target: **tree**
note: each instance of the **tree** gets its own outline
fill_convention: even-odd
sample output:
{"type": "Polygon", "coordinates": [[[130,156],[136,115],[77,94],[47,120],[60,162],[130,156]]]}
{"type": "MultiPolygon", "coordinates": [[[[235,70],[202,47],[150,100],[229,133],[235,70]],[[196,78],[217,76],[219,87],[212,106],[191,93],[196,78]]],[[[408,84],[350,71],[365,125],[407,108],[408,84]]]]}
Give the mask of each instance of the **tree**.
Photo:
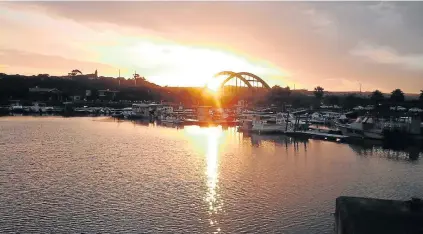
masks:
{"type": "Polygon", "coordinates": [[[423,103],[423,90],[419,91],[421,92],[419,96],[419,101],[423,103]]]}
{"type": "Polygon", "coordinates": [[[372,101],[373,102],[376,104],[378,104],[384,100],[384,97],[382,92],[378,90],[374,90],[376,91],[373,91],[370,97],[370,98],[372,101]]]}
{"type": "Polygon", "coordinates": [[[291,92],[290,88],[289,87],[283,88],[277,85],[276,85],[271,88],[270,94],[272,101],[277,101],[281,99],[285,99],[290,96],[291,92]]]}
{"type": "Polygon", "coordinates": [[[392,97],[390,97],[393,102],[398,103],[404,102],[405,99],[403,91],[400,89],[394,89],[396,90],[392,91],[391,96],[392,97]]]}
{"type": "Polygon", "coordinates": [[[314,88],[314,94],[317,100],[320,101],[321,101],[322,97],[323,99],[324,93],[324,88],[320,87],[322,86],[318,86],[314,88]]]}
{"type": "Polygon", "coordinates": [[[331,96],[326,96],[325,99],[325,104],[330,105],[340,105],[340,99],[339,97],[334,95],[329,95],[331,96]]]}
{"type": "Polygon", "coordinates": [[[78,74],[83,75],[81,71],[77,69],[73,69],[70,73],[67,74],[70,76],[76,76],[78,74]]]}
{"type": "Polygon", "coordinates": [[[291,91],[289,87],[283,88],[277,85],[276,85],[272,87],[269,93],[269,98],[270,102],[275,104],[280,107],[285,101],[286,103],[291,93],[291,91]]]}
{"type": "Polygon", "coordinates": [[[362,105],[364,104],[366,100],[365,99],[354,94],[350,94],[346,96],[343,101],[343,107],[347,109],[351,109],[357,106],[362,105]]]}

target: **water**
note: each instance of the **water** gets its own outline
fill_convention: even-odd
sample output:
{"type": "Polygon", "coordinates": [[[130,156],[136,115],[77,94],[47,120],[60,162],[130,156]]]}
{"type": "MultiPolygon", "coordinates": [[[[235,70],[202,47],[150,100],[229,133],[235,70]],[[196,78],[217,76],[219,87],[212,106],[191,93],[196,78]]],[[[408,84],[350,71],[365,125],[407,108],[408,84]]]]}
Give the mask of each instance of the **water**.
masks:
{"type": "Polygon", "coordinates": [[[313,140],[298,142],[283,136],[244,136],[233,129],[188,127],[180,129],[128,122],[116,122],[102,118],[6,117],[0,120],[0,233],[236,233],[332,233],[334,225],[333,217],[335,198],[341,195],[366,196],[381,198],[408,199],[412,196],[423,196],[423,166],[420,152],[414,148],[401,153],[370,145],[364,147],[313,140]]]}

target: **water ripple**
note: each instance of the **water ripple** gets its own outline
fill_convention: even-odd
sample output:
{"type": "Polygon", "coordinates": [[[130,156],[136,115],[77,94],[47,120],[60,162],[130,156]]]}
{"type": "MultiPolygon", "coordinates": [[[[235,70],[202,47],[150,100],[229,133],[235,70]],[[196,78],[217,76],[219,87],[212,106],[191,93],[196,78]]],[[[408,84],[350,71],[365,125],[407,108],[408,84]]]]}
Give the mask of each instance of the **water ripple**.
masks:
{"type": "Polygon", "coordinates": [[[317,141],[296,143],[288,137],[244,136],[231,129],[189,127],[178,129],[139,125],[130,122],[96,121],[90,118],[0,118],[0,233],[332,233],[333,227],[334,198],[341,195],[370,196],[384,198],[407,199],[412,196],[423,196],[422,165],[419,160],[411,162],[406,159],[406,153],[398,154],[378,149],[364,150],[353,146],[317,141]]]}

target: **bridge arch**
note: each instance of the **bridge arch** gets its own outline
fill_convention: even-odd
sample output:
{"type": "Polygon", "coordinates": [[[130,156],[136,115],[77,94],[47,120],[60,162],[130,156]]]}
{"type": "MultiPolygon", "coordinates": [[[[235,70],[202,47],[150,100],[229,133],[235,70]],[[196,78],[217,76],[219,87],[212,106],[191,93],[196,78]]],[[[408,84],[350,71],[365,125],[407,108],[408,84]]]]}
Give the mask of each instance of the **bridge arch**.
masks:
{"type": "Polygon", "coordinates": [[[240,72],[238,73],[230,71],[223,71],[218,73],[213,77],[215,77],[223,75],[227,75],[228,77],[224,80],[220,86],[220,88],[224,88],[222,87],[229,81],[234,78],[237,78],[241,80],[246,85],[250,88],[254,88],[254,86],[249,82],[251,81],[260,83],[265,88],[269,90],[271,89],[269,85],[262,79],[256,75],[253,74],[248,72],[240,72]],[[249,80],[242,76],[247,76],[253,78],[253,80],[249,80]]]}
{"type": "Polygon", "coordinates": [[[236,73],[232,74],[234,75],[231,75],[224,80],[220,86],[221,90],[225,84],[229,81],[234,78],[237,78],[241,80],[246,85],[250,88],[254,88],[253,87],[249,81],[247,79],[236,73]]]}
{"type": "Polygon", "coordinates": [[[267,89],[271,89],[271,88],[263,79],[256,75],[248,72],[238,72],[240,73],[236,73],[242,76],[244,75],[247,76],[251,77],[256,80],[256,81],[260,83],[267,89]]]}

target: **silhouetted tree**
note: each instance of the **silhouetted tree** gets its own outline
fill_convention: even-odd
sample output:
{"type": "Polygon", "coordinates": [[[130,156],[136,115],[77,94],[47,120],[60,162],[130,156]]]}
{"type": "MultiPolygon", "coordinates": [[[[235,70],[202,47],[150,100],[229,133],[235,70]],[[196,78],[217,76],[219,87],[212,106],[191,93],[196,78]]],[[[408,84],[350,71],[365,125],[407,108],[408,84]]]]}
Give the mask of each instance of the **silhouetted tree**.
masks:
{"type": "Polygon", "coordinates": [[[350,94],[346,96],[343,101],[343,107],[347,109],[351,109],[357,106],[362,105],[367,102],[366,101],[364,98],[357,96],[354,94],[350,94]]]}
{"type": "Polygon", "coordinates": [[[329,95],[331,96],[326,96],[325,99],[325,104],[330,105],[340,105],[340,99],[339,97],[334,95],[329,95]]]}
{"type": "Polygon", "coordinates": [[[283,103],[285,103],[287,102],[290,95],[291,95],[291,91],[289,87],[283,88],[277,85],[276,85],[272,87],[269,93],[270,96],[269,97],[271,103],[275,104],[279,107],[281,107],[283,103]]]}
{"type": "Polygon", "coordinates": [[[70,73],[67,74],[71,76],[76,76],[78,74],[82,75],[82,72],[81,71],[77,69],[73,69],[70,73]]]}
{"type": "Polygon", "coordinates": [[[322,86],[318,86],[314,88],[314,94],[317,99],[320,100],[323,98],[324,94],[324,88],[320,87],[322,86]]]}
{"type": "Polygon", "coordinates": [[[403,91],[400,89],[394,89],[396,90],[392,91],[390,99],[392,99],[390,100],[396,103],[399,103],[404,102],[405,98],[403,91]]]}
{"type": "Polygon", "coordinates": [[[377,104],[381,103],[384,99],[383,93],[381,91],[377,90],[373,91],[370,97],[371,101],[375,104],[377,105],[377,104]]]}
{"type": "Polygon", "coordinates": [[[313,92],[315,96],[316,100],[316,102],[314,106],[318,108],[319,107],[324,96],[324,88],[320,86],[318,86],[314,88],[314,92],[313,92]]]}
{"type": "Polygon", "coordinates": [[[144,81],[135,87],[134,87],[133,82],[124,79],[120,79],[122,85],[119,85],[119,80],[112,77],[101,77],[98,79],[92,80],[76,75],[71,79],[63,79],[63,77],[49,76],[45,76],[42,74],[39,76],[28,76],[14,75],[0,74],[0,103],[7,104],[9,99],[15,99],[28,100],[30,95],[29,89],[38,86],[41,88],[56,88],[63,92],[64,100],[67,100],[65,96],[69,97],[74,95],[85,96],[85,90],[93,90],[91,99],[97,99],[95,90],[105,90],[107,89],[120,91],[119,96],[121,100],[152,100],[160,97],[162,93],[168,91],[157,85],[146,81],[144,81]]]}
{"type": "Polygon", "coordinates": [[[419,91],[421,92],[419,96],[419,98],[420,106],[423,107],[423,90],[419,91]]]}

